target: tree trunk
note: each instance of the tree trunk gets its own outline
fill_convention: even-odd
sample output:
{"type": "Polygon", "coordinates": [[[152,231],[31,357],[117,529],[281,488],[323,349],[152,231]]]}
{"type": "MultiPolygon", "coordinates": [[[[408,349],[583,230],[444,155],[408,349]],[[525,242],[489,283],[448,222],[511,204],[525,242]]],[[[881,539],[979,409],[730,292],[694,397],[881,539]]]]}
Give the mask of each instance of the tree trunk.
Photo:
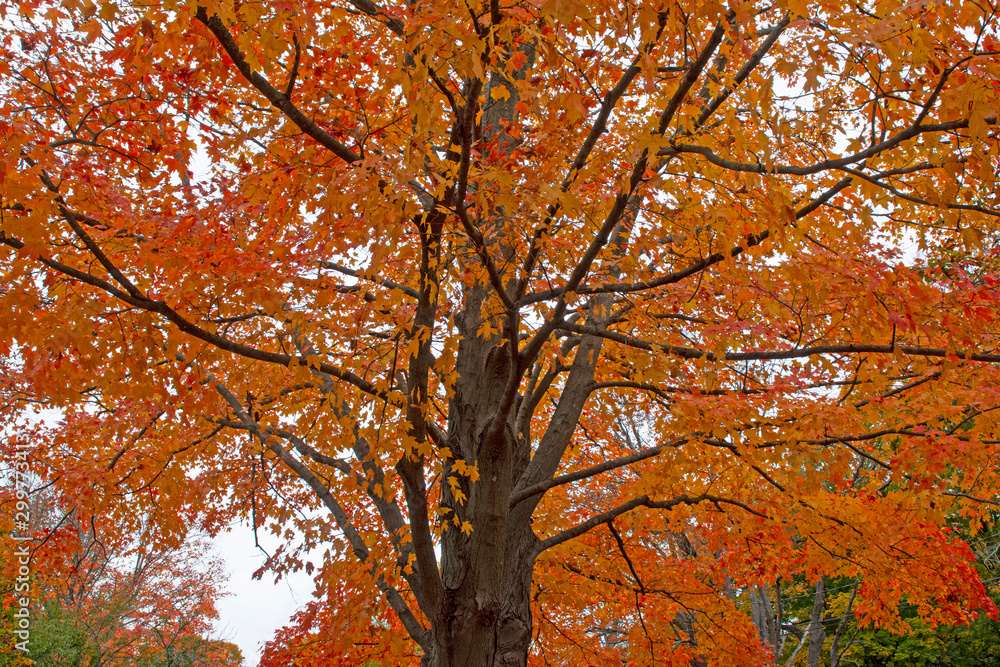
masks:
{"type": "Polygon", "coordinates": [[[531,612],[531,585],[537,539],[529,529],[508,534],[504,551],[509,556],[504,560],[498,600],[487,600],[481,595],[483,587],[469,585],[470,576],[457,589],[446,589],[445,603],[433,630],[435,641],[432,658],[424,663],[438,667],[525,667],[531,638],[532,619],[531,612]]]}
{"type": "Polygon", "coordinates": [[[456,364],[457,377],[449,411],[449,442],[453,444],[454,460],[477,468],[479,479],[472,484],[469,477],[453,473],[454,463],[445,467],[445,476],[454,477],[455,488],[443,483],[442,504],[452,512],[442,517],[441,564],[442,601],[431,625],[433,644],[421,664],[439,667],[525,667],[531,635],[531,583],[538,539],[531,530],[530,515],[511,516],[509,500],[514,482],[524,470],[530,454],[528,441],[514,436],[515,409],[501,410],[514,362],[500,333],[488,338],[476,335],[483,321],[482,306],[490,290],[481,284],[468,292],[464,309],[455,320],[462,333],[456,364]],[[471,533],[462,529],[471,525],[471,533]]]}
{"type": "Polygon", "coordinates": [[[763,645],[770,648],[776,659],[780,657],[781,647],[781,631],[780,626],[782,622],[780,607],[780,577],[776,586],[778,610],[777,614],[765,586],[753,586],[750,591],[751,613],[752,619],[758,630],[759,636],[763,645]]]}
{"type": "Polygon", "coordinates": [[[820,577],[817,583],[809,629],[809,646],[807,663],[808,667],[818,667],[821,659],[823,645],[826,637],[822,624],[822,618],[824,602],[825,581],[825,577],[820,577]]]}

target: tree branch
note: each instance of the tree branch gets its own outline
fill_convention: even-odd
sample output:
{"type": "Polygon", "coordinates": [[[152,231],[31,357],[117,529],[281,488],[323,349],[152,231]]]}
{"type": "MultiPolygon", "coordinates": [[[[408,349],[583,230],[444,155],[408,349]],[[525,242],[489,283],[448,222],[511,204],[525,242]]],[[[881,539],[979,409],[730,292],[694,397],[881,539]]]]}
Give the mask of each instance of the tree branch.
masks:
{"type": "MultiPolygon", "coordinates": [[[[957,120],[941,123],[912,126],[883,141],[855,154],[806,166],[774,166],[770,167],[760,164],[742,163],[722,158],[709,148],[703,146],[679,144],[661,150],[660,154],[666,156],[686,154],[695,154],[700,155],[716,166],[732,171],[763,174],[805,176],[836,169],[841,169],[863,161],[888,150],[903,142],[925,133],[949,131],[968,128],[969,120],[957,120]]],[[[991,124],[996,124],[996,117],[986,121],[991,124]]]]}
{"type": "Polygon", "coordinates": [[[412,639],[428,651],[431,645],[431,637],[429,631],[422,626],[398,591],[385,578],[384,574],[378,572],[378,564],[370,559],[370,551],[349,516],[329,489],[307,466],[293,456],[272,437],[262,431],[258,423],[252,419],[238,399],[219,381],[210,374],[206,373],[208,379],[237,415],[245,428],[256,436],[263,446],[269,449],[291,470],[311,487],[317,496],[329,510],[350,544],[353,552],[360,562],[369,566],[369,572],[377,578],[377,584],[412,639]]]}
{"type": "Polygon", "coordinates": [[[627,456],[609,460],[586,469],[558,476],[522,489],[515,489],[511,497],[511,508],[531,496],[540,495],[552,488],[584,479],[647,459],[654,457],[667,449],[679,447],[687,442],[692,438],[698,437],[700,433],[691,433],[691,434],[627,456]]]}
{"type": "Polygon", "coordinates": [[[209,17],[205,7],[198,7],[194,17],[210,30],[242,76],[274,106],[280,110],[301,130],[346,163],[352,164],[360,160],[360,156],[329,134],[310,119],[282,93],[276,89],[260,74],[251,68],[232,35],[216,13],[209,17]]]}
{"type": "Polygon", "coordinates": [[[415,299],[419,298],[419,293],[417,290],[395,282],[380,276],[373,275],[336,263],[322,260],[316,263],[321,267],[377,284],[392,290],[396,290],[415,299]]]}
{"type": "Polygon", "coordinates": [[[741,352],[737,351],[718,353],[707,350],[659,344],[610,331],[596,326],[560,323],[555,328],[582,335],[601,337],[633,348],[675,356],[686,359],[719,362],[782,360],[802,358],[814,355],[845,354],[892,354],[898,352],[911,356],[946,358],[951,355],[963,360],[991,363],[1000,363],[1000,354],[903,345],[851,344],[833,345],[822,345],[782,350],[741,352]]]}
{"type": "MultiPolygon", "coordinates": [[[[236,342],[200,327],[185,318],[163,301],[155,301],[141,295],[135,296],[101,279],[40,254],[36,257],[39,262],[51,269],[106,292],[124,303],[149,312],[159,314],[172,323],[182,332],[238,356],[287,367],[295,364],[313,367],[370,395],[378,397],[397,406],[397,400],[386,390],[380,389],[370,382],[353,373],[324,362],[309,361],[304,357],[266,351],[236,342]]],[[[22,240],[8,236],[0,229],[0,243],[21,251],[26,246],[22,240]]]]}
{"type": "MultiPolygon", "coordinates": [[[[770,230],[765,230],[755,235],[748,236],[744,244],[735,246],[727,253],[716,253],[693,263],[684,269],[647,281],[635,283],[614,283],[591,287],[584,285],[577,287],[574,292],[581,295],[609,293],[621,294],[641,291],[676,283],[693,276],[728,258],[734,258],[744,253],[747,249],[761,245],[763,241],[770,237],[770,230]]],[[[845,177],[795,213],[795,219],[801,219],[825,204],[834,196],[849,186],[853,181],[853,177],[845,177]]],[[[528,295],[519,302],[521,306],[548,300],[559,296],[564,293],[565,289],[561,287],[528,295]]]]}
{"type": "Polygon", "coordinates": [[[535,553],[539,554],[552,547],[580,536],[596,527],[606,523],[621,515],[640,507],[645,507],[653,509],[670,509],[682,504],[693,505],[703,502],[710,502],[719,507],[722,503],[737,506],[751,514],[763,518],[769,518],[766,514],[756,511],[744,503],[707,494],[703,494],[693,497],[686,494],[682,494],[672,499],[665,501],[655,501],[650,499],[648,495],[644,495],[631,500],[603,513],[599,514],[584,522],[541,541],[536,545],[535,553]]]}

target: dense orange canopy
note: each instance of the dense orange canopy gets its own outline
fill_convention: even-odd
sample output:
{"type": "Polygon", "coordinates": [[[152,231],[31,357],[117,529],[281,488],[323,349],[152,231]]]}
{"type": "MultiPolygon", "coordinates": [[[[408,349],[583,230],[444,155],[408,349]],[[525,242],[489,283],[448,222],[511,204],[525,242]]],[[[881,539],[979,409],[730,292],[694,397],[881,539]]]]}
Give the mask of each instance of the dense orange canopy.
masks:
{"type": "Polygon", "coordinates": [[[165,539],[197,523],[213,529],[240,516],[285,537],[273,567],[315,569],[320,596],[268,650],[267,664],[444,664],[766,664],[776,652],[748,598],[778,581],[856,580],[858,621],[895,626],[901,602],[949,623],[992,608],[956,528],[972,534],[991,519],[997,496],[1000,386],[997,310],[999,21],[992,6],[975,2],[578,2],[405,2],[130,3],[65,1],[4,4],[0,90],[0,322],[6,418],[24,420],[36,405],[61,411],[58,426],[34,428],[33,469],[72,504],[125,535],[146,515],[165,539]]]}

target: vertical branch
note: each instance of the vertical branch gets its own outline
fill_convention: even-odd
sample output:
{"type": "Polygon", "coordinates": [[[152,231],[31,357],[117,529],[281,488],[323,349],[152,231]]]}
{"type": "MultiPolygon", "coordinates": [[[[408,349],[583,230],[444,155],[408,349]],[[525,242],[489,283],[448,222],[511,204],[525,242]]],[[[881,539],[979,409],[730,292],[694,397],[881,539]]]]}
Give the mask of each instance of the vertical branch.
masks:
{"type": "Polygon", "coordinates": [[[810,637],[807,663],[808,667],[818,667],[820,661],[824,640],[825,642],[825,632],[822,625],[822,618],[824,602],[825,580],[825,576],[821,576],[818,581],[816,586],[814,600],[808,633],[810,637]]]}
{"type": "MultiPolygon", "coordinates": [[[[432,342],[438,301],[440,244],[445,215],[436,208],[419,216],[416,221],[421,245],[419,296],[410,338],[417,340],[417,350],[409,364],[406,416],[410,437],[418,448],[429,438],[427,419],[430,369],[433,362],[432,342]]],[[[431,533],[423,454],[407,447],[396,467],[403,484],[413,543],[421,585],[429,607],[425,611],[430,617],[435,614],[441,599],[442,587],[431,533]]]]}
{"type": "Polygon", "coordinates": [[[852,616],[852,610],[859,583],[855,582],[850,595],[848,603],[842,618],[832,639],[830,650],[830,667],[838,667],[841,658],[846,650],[850,647],[857,633],[858,629],[856,628],[854,633],[842,648],[839,648],[839,643],[845,629],[849,620],[852,616]]]}

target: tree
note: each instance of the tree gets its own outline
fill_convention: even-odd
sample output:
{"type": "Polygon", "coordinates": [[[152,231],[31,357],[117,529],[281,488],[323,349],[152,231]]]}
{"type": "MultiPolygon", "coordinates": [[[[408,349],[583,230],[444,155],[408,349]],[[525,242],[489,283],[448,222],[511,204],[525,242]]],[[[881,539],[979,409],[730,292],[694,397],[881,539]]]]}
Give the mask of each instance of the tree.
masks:
{"type": "MultiPolygon", "coordinates": [[[[966,667],[995,664],[1000,656],[1000,621],[981,616],[968,624],[930,623],[921,618],[915,606],[907,603],[900,605],[900,618],[906,623],[903,634],[872,627],[861,628],[854,620],[853,608],[860,582],[847,580],[825,582],[822,577],[810,591],[801,578],[793,582],[778,580],[774,587],[755,587],[747,593],[754,620],[763,641],[770,642],[777,663],[785,665],[828,665],[853,664],[867,667],[913,665],[945,665],[966,667]],[[817,650],[806,655],[802,648],[807,645],[817,650]],[[820,652],[830,656],[822,660],[812,654],[820,652]],[[825,636],[826,641],[814,642],[814,638],[825,636]],[[816,631],[817,621],[821,631],[816,631]]],[[[976,567],[985,584],[990,584],[990,597],[997,603],[996,577],[992,575],[997,562],[998,536],[992,533],[970,541],[976,555],[976,567]]],[[[959,523],[950,527],[960,532],[964,529],[959,523]]]]}
{"type": "MultiPolygon", "coordinates": [[[[4,607],[12,612],[25,606],[13,601],[28,596],[28,634],[22,651],[4,644],[0,664],[51,666],[234,667],[242,664],[242,655],[235,645],[211,638],[213,619],[219,618],[214,604],[221,595],[222,564],[209,553],[207,541],[191,535],[171,546],[150,549],[144,534],[106,538],[100,529],[101,521],[72,510],[63,513],[51,488],[32,492],[28,526],[17,529],[26,559],[10,558],[0,574],[4,607]],[[28,576],[18,576],[18,564],[28,561],[28,576]]],[[[7,485],[0,487],[0,502],[9,506],[16,496],[7,485]]],[[[5,636],[11,627],[21,627],[5,623],[5,636]]]]}
{"type": "Polygon", "coordinates": [[[396,661],[438,665],[517,665],[625,660],[637,664],[761,664],[771,658],[737,592],[793,577],[861,579],[854,610],[862,622],[898,629],[903,596],[926,619],[960,621],[993,609],[964,541],[945,530],[946,517],[960,515],[976,526],[996,497],[998,424],[997,187],[998,18],[986,2],[576,2],[408,2],[140,3],[26,0],[5,7],[0,111],[3,278],[1,328],[11,416],[38,405],[63,411],[60,424],[39,431],[32,450],[38,473],[125,535],[148,515],[165,540],[197,523],[211,530],[240,515],[285,537],[272,568],[315,568],[323,608],[290,630],[283,660],[365,660],[365,637],[396,661]],[[375,605],[375,629],[360,630],[355,616],[375,605]]]}
{"type": "Polygon", "coordinates": [[[32,658],[39,666],[73,664],[106,667],[139,665],[181,667],[224,667],[242,664],[242,657],[234,646],[211,638],[212,620],[218,617],[214,602],[220,597],[221,563],[207,559],[204,542],[190,540],[175,548],[148,553],[139,544],[127,554],[109,554],[99,538],[91,532],[85,534],[70,558],[69,567],[58,588],[50,591],[33,629],[32,658]],[[73,663],[70,657],[76,655],[81,662],[73,663]]]}
{"type": "MultiPolygon", "coordinates": [[[[855,631],[856,643],[847,649],[844,661],[862,665],[952,665],[956,667],[974,667],[994,664],[1000,657],[1000,624],[994,619],[980,617],[966,625],[927,624],[912,608],[905,608],[901,614],[908,627],[901,636],[873,628],[855,631]]],[[[977,569],[990,588],[990,595],[995,604],[999,598],[995,573],[997,548],[1000,544],[995,530],[970,541],[977,558],[977,569]]],[[[952,527],[959,531],[963,530],[961,525],[952,527]]]]}

